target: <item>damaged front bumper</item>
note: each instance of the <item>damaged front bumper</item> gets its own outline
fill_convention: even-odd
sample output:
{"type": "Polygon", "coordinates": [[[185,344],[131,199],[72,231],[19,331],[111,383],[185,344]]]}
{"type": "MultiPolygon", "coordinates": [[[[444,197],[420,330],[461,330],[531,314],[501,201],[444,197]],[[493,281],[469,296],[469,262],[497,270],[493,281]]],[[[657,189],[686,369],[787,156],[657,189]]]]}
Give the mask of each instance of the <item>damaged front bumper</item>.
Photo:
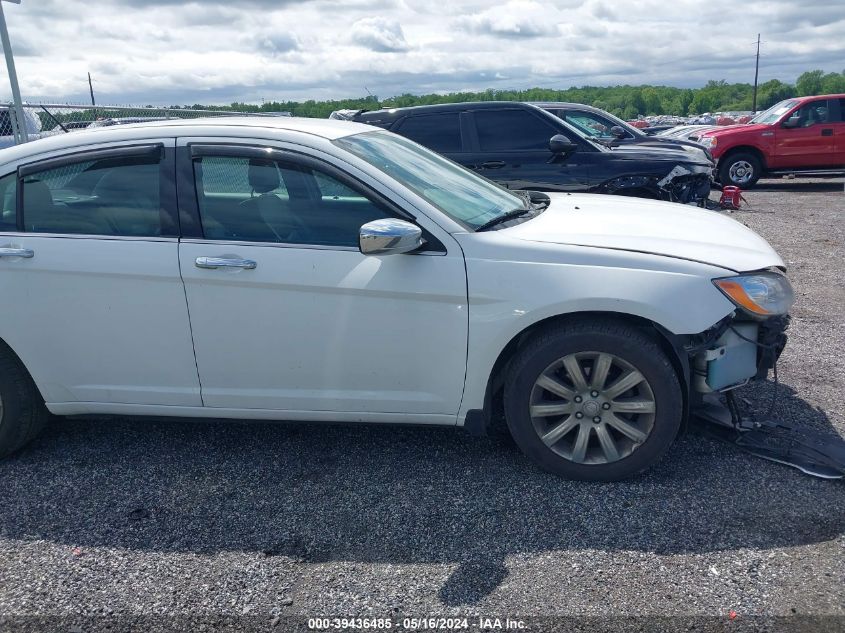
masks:
{"type": "Polygon", "coordinates": [[[775,369],[774,389],[778,389],[776,364],[787,342],[788,316],[771,317],[762,321],[737,320],[732,315],[696,337],[691,337],[686,346],[692,368],[690,390],[690,412],[693,419],[699,421],[706,433],[762,458],[794,467],[807,474],[823,478],[836,479],[845,477],[845,442],[842,438],[770,418],[776,399],[763,419],[755,419],[742,414],[733,390],[754,380],[766,380],[770,370],[775,369]]]}
{"type": "Polygon", "coordinates": [[[723,392],[741,386],[752,380],[765,380],[769,372],[775,365],[787,342],[786,330],[789,324],[789,315],[771,317],[764,320],[740,320],[731,315],[691,341],[687,348],[693,370],[692,390],[700,394],[723,392]]]}
{"type": "Polygon", "coordinates": [[[632,174],[617,177],[603,184],[596,192],[620,195],[639,195],[645,191],[656,199],[700,206],[705,206],[710,194],[713,182],[711,168],[703,165],[676,165],[668,174],[661,176],[632,174]]]}

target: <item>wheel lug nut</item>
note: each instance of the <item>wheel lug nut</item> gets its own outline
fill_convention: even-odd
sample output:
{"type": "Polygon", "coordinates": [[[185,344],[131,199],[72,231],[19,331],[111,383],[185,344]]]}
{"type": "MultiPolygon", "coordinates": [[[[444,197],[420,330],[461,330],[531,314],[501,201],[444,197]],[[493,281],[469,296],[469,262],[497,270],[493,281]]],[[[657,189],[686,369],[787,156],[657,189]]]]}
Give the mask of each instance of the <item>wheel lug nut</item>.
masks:
{"type": "Polygon", "coordinates": [[[582,397],[580,396],[575,396],[574,401],[577,403],[581,403],[582,401],[582,397]]]}
{"type": "Polygon", "coordinates": [[[601,421],[601,417],[597,416],[593,417],[593,422],[596,423],[602,422],[601,421]]]}
{"type": "Polygon", "coordinates": [[[604,403],[602,406],[603,409],[605,410],[609,410],[611,407],[610,403],[604,403]]]}
{"type": "Polygon", "coordinates": [[[599,392],[594,390],[594,391],[591,392],[591,396],[594,397],[594,398],[599,396],[599,392]]]}
{"type": "Polygon", "coordinates": [[[578,420],[579,419],[583,418],[583,413],[579,412],[576,412],[575,416],[578,420]]]}

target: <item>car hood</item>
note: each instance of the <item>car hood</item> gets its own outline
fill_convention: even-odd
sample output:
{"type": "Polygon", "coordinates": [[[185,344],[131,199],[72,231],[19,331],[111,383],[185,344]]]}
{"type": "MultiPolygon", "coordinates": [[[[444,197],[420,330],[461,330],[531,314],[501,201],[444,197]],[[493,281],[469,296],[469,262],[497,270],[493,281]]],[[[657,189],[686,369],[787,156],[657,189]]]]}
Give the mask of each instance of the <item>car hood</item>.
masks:
{"type": "Polygon", "coordinates": [[[616,158],[634,161],[663,161],[674,164],[680,163],[689,165],[710,166],[710,162],[703,153],[686,151],[682,146],[674,144],[649,144],[645,142],[636,142],[634,143],[616,145],[610,150],[616,158]]]}
{"type": "Polygon", "coordinates": [[[736,125],[722,126],[702,133],[702,137],[722,136],[740,131],[744,133],[754,133],[768,130],[772,130],[772,126],[767,124],[734,124],[736,125]]]}
{"type": "Polygon", "coordinates": [[[783,260],[764,239],[742,224],[720,213],[674,203],[607,195],[551,193],[549,207],[536,217],[503,230],[510,238],[536,242],[565,244],[639,252],[706,263],[739,272],[751,271],[774,267],[785,267],[783,260]]]}

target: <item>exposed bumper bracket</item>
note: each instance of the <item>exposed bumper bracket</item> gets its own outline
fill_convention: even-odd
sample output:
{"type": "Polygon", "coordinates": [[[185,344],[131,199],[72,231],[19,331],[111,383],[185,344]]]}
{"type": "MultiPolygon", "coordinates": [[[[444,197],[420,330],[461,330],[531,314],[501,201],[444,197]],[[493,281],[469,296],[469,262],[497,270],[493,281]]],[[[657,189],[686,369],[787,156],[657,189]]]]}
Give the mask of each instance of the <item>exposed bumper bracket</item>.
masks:
{"type": "MultiPolygon", "coordinates": [[[[695,418],[707,434],[732,444],[745,451],[765,459],[792,466],[809,475],[829,479],[839,479],[845,477],[845,439],[839,437],[775,420],[753,421],[739,415],[735,408],[724,406],[714,394],[705,397],[705,403],[694,411],[695,418]]],[[[734,395],[729,393],[725,396],[729,399],[734,395]]]]}

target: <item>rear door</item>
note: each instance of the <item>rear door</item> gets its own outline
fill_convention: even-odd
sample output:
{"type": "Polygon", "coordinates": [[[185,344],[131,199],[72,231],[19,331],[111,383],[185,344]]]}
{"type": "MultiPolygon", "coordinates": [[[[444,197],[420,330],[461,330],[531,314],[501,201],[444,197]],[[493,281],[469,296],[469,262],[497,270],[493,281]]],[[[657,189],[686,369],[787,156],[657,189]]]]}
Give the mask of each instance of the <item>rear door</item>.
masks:
{"type": "Polygon", "coordinates": [[[467,114],[473,146],[473,152],[464,154],[462,162],[482,175],[512,189],[528,189],[550,191],[585,191],[591,187],[590,176],[593,154],[581,139],[567,135],[542,116],[522,108],[504,108],[500,109],[479,109],[467,114]],[[562,134],[579,145],[579,149],[560,161],[554,161],[549,148],[549,141],[555,134],[562,134]]]}
{"type": "Polygon", "coordinates": [[[769,167],[782,168],[819,168],[831,166],[836,163],[835,154],[835,124],[830,102],[825,99],[806,102],[787,115],[776,130],[775,160],[769,167]]]}
{"type": "Polygon", "coordinates": [[[442,422],[455,423],[464,383],[467,335],[466,277],[462,252],[449,234],[421,216],[416,221],[428,234],[428,248],[422,253],[376,257],[362,255],[357,246],[361,224],[388,216],[414,219],[391,204],[370,178],[300,152],[269,147],[266,141],[239,140],[237,146],[220,144],[227,140],[180,138],[180,206],[184,217],[197,216],[197,236],[183,239],[180,249],[181,270],[185,282],[204,403],[207,407],[285,412],[282,417],[303,419],[442,422]]]}
{"type": "Polygon", "coordinates": [[[159,139],[54,156],[19,166],[16,172],[3,177],[3,223],[0,227],[0,278],[4,303],[11,308],[0,311],[0,334],[24,361],[48,403],[59,404],[57,412],[70,413],[104,410],[110,412],[127,405],[201,405],[185,297],[178,264],[178,235],[174,181],[174,139],[159,139]]]}

